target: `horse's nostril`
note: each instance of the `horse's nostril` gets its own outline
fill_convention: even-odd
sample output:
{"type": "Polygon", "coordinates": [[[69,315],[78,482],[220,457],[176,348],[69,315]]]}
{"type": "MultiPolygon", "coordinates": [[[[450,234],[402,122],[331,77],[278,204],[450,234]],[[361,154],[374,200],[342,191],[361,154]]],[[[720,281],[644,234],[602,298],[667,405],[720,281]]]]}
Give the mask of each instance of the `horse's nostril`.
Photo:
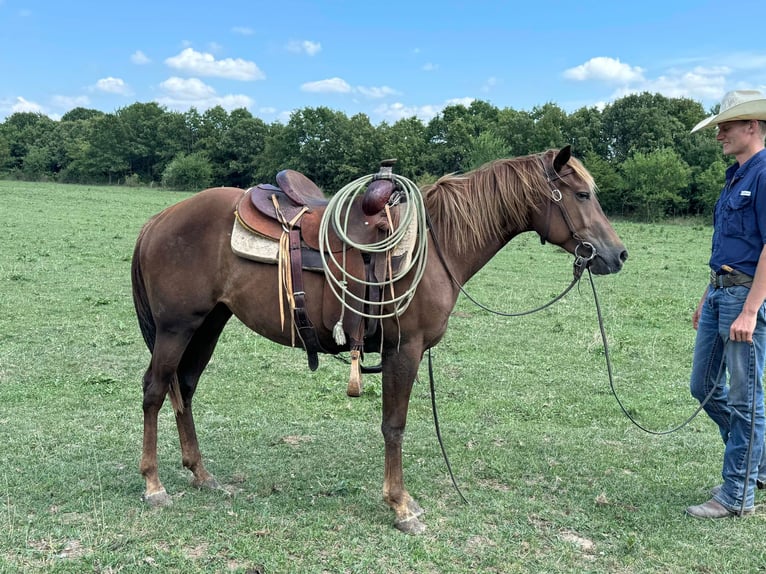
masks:
{"type": "Polygon", "coordinates": [[[628,254],[627,250],[623,250],[620,255],[620,260],[624,263],[628,258],[628,254]]]}

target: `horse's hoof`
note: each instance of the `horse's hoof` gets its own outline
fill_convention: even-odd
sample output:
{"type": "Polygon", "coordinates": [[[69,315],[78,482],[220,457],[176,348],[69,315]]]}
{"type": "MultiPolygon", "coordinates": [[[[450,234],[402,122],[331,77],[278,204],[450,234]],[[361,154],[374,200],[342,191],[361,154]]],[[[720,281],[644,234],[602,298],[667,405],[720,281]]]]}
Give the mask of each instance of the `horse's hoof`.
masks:
{"type": "Polygon", "coordinates": [[[347,395],[351,397],[360,397],[362,393],[362,388],[361,381],[356,381],[350,380],[347,387],[347,395]]]}
{"type": "Polygon", "coordinates": [[[418,517],[425,513],[425,511],[414,499],[410,499],[407,504],[407,508],[410,514],[418,517]]]}
{"type": "Polygon", "coordinates": [[[164,488],[156,492],[150,494],[145,492],[142,496],[142,501],[152,507],[161,507],[168,506],[172,505],[172,499],[167,493],[164,488]]]}
{"type": "Polygon", "coordinates": [[[395,521],[395,527],[402,532],[406,534],[417,535],[424,533],[426,529],[426,525],[417,518],[419,517],[414,515],[404,519],[395,521]]]}
{"type": "Polygon", "coordinates": [[[200,480],[195,479],[191,482],[193,486],[200,489],[219,490],[227,492],[218,482],[212,475],[208,477],[200,480]]]}

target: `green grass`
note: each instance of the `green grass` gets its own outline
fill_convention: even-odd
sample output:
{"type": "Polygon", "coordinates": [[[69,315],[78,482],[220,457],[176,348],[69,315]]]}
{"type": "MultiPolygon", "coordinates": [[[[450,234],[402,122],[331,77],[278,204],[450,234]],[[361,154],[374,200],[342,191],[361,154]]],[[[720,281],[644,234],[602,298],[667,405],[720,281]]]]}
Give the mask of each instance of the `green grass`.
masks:
{"type": "MultiPolygon", "coordinates": [[[[463,505],[452,487],[434,434],[425,361],[412,397],[403,455],[408,489],[426,509],[426,534],[414,538],[393,529],[393,514],[382,501],[383,447],[380,431],[380,378],[368,374],[362,398],[346,398],[347,366],[325,356],[312,374],[301,351],[277,346],[230,322],[194,401],[201,446],[209,468],[231,494],[195,490],[182,466],[173,417],[167,405],[160,416],[160,474],[175,504],[156,510],[142,505],[143,481],[137,469],[141,445],[141,377],[148,358],[131,306],[129,267],[135,236],[148,216],[187,195],[154,190],[0,182],[3,226],[0,277],[0,572],[263,572],[267,573],[660,572],[753,572],[766,570],[766,550],[761,541],[766,511],[743,520],[697,521],[683,516],[684,507],[704,501],[709,488],[720,481],[722,445],[714,425],[703,415],[677,433],[662,437],[643,433],[625,418],[611,394],[588,280],[549,310],[523,318],[495,318],[461,297],[444,340],[433,351],[438,406],[443,435],[459,485],[470,502],[463,505]]],[[[630,250],[630,260],[619,275],[595,278],[603,309],[619,397],[641,424],[660,431],[678,424],[696,409],[687,382],[694,336],[690,317],[705,284],[710,228],[692,222],[649,226],[618,221],[616,228],[630,250]]],[[[484,303],[510,312],[543,304],[570,282],[571,257],[529,235],[517,238],[468,284],[469,291],[484,303]]]]}

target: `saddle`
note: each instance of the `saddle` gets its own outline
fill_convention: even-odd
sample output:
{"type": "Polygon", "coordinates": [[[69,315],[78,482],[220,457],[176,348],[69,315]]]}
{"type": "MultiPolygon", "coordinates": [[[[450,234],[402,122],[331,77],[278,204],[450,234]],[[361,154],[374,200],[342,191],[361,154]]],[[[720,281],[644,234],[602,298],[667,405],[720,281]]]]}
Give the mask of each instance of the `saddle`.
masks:
{"type": "MultiPolygon", "coordinates": [[[[308,356],[309,367],[313,372],[318,366],[318,352],[324,352],[313,324],[306,311],[302,271],[326,271],[338,279],[344,278],[353,297],[348,302],[356,312],[343,312],[342,304],[328,286],[324,288],[321,320],[327,329],[332,329],[342,319],[342,328],[350,339],[352,362],[363,352],[365,338],[373,335],[378,327],[378,321],[366,320],[362,301],[380,301],[380,289],[365,283],[375,282],[386,266],[370,254],[348,246],[343,257],[325,257],[328,268],[324,269],[321,254],[320,225],[329,203],[316,184],[299,172],[292,170],[283,170],[276,175],[277,185],[260,184],[248,189],[239,201],[235,211],[236,223],[255,235],[280,243],[280,257],[284,257],[284,251],[289,250],[289,256],[282,260],[289,263],[289,281],[293,306],[293,320],[299,337],[308,356]],[[343,260],[344,270],[333,263],[333,259],[343,260]]],[[[376,243],[385,235],[389,225],[382,201],[376,196],[373,202],[370,198],[356,197],[340,220],[346,236],[357,245],[376,243]]],[[[344,249],[344,242],[333,225],[329,225],[324,244],[325,256],[328,251],[339,255],[344,249]]]]}

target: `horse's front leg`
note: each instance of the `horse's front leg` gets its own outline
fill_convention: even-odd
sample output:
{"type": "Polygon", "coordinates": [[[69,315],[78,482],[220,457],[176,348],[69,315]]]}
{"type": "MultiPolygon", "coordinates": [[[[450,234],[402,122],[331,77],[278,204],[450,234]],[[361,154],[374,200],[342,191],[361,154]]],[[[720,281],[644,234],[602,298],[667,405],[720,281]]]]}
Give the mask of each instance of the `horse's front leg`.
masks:
{"type": "Polygon", "coordinates": [[[223,490],[214,476],[208,472],[203,463],[199,447],[191,406],[191,396],[188,401],[186,401],[182,412],[176,414],[176,421],[182,454],[182,462],[183,466],[191,471],[194,477],[192,485],[199,488],[205,488],[219,490],[223,490]]]}
{"type": "Polygon", "coordinates": [[[395,527],[408,534],[418,534],[425,531],[425,526],[418,518],[425,512],[406,490],[403,477],[402,448],[410,396],[420,359],[420,353],[408,353],[403,349],[386,353],[383,362],[383,412],[381,428],[385,444],[385,463],[383,493],[384,500],[396,514],[395,527]]]}

